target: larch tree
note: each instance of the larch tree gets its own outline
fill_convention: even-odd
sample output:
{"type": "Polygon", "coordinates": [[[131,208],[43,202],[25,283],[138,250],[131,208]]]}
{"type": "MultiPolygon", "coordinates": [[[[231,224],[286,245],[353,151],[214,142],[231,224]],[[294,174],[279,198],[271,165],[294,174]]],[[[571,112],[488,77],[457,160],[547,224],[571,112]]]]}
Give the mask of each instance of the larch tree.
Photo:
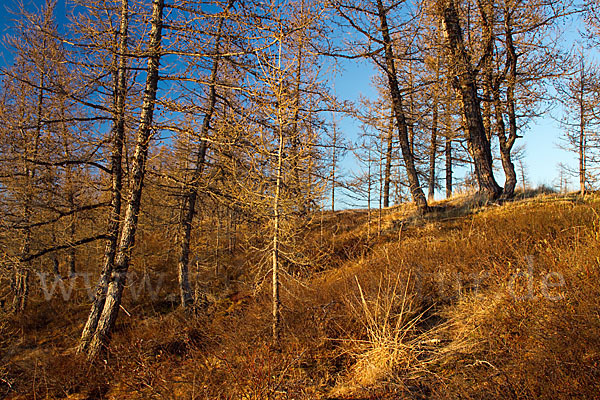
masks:
{"type": "Polygon", "coordinates": [[[600,161],[600,138],[597,133],[600,126],[600,108],[598,80],[600,76],[598,66],[588,61],[584,55],[581,53],[572,60],[572,70],[576,71],[571,75],[565,78],[565,84],[557,86],[558,98],[566,111],[566,115],[562,118],[561,123],[565,129],[563,136],[564,143],[563,147],[567,150],[577,154],[578,165],[574,174],[578,179],[580,193],[583,195],[597,180],[597,168],[595,164],[600,161]]]}
{"type": "Polygon", "coordinates": [[[29,293],[29,276],[32,270],[32,262],[49,254],[53,256],[55,270],[58,263],[57,252],[68,248],[72,262],[76,245],[90,242],[95,238],[75,239],[76,221],[82,211],[100,208],[101,204],[82,206],[76,202],[76,194],[85,184],[74,180],[73,171],[78,170],[80,176],[85,176],[86,172],[77,165],[85,165],[86,145],[83,130],[84,126],[76,108],[62,93],[71,89],[75,82],[65,65],[64,50],[56,39],[56,29],[53,17],[54,4],[49,1],[38,14],[21,10],[21,19],[17,28],[18,35],[10,39],[8,45],[16,51],[15,64],[1,71],[6,78],[3,83],[4,106],[2,110],[4,125],[2,139],[5,143],[1,166],[5,171],[18,169],[17,173],[2,173],[2,185],[11,192],[11,196],[4,199],[15,203],[20,212],[3,218],[3,227],[23,233],[16,236],[20,241],[13,283],[15,294],[13,304],[15,311],[24,311],[29,293]],[[60,234],[67,219],[70,233],[66,238],[60,234]]]}
{"type": "Polygon", "coordinates": [[[214,48],[211,55],[212,63],[208,80],[206,103],[206,108],[199,134],[200,139],[198,144],[190,181],[185,183],[185,189],[183,197],[183,209],[180,222],[181,247],[178,265],[178,274],[180,290],[180,302],[183,307],[189,306],[193,299],[189,276],[190,243],[193,219],[196,212],[196,204],[198,197],[198,188],[205,163],[211,128],[211,123],[217,107],[217,86],[219,82],[219,72],[220,66],[223,62],[220,55],[224,33],[224,26],[234,0],[230,0],[215,18],[217,27],[214,36],[214,48]]]}
{"type": "Polygon", "coordinates": [[[114,46],[114,52],[112,64],[112,72],[114,76],[113,113],[111,164],[110,162],[111,200],[107,225],[107,232],[108,238],[105,247],[100,278],[90,312],[83,329],[77,351],[86,351],[93,335],[96,331],[101,314],[104,308],[109,281],[110,281],[116,255],[120,229],[123,182],[123,151],[125,143],[126,118],[125,111],[127,92],[127,63],[129,13],[128,0],[122,0],[121,5],[118,29],[114,46]]]}
{"type": "Polygon", "coordinates": [[[481,84],[483,88],[486,127],[489,139],[494,135],[498,138],[500,157],[505,177],[503,197],[512,198],[517,182],[517,176],[512,155],[516,140],[522,137],[522,131],[531,120],[537,117],[544,111],[539,109],[549,97],[545,95],[549,80],[558,76],[561,69],[558,63],[562,58],[556,44],[560,33],[558,22],[574,11],[570,1],[560,3],[544,0],[525,2],[508,0],[502,1],[485,0],[478,2],[480,33],[482,44],[480,66],[481,84]],[[496,126],[491,125],[492,115],[496,126]]]}
{"type": "Polygon", "coordinates": [[[437,0],[434,7],[436,15],[440,18],[442,29],[446,42],[446,55],[450,64],[449,73],[455,85],[461,105],[469,149],[474,162],[476,174],[482,191],[489,201],[494,201],[500,197],[502,190],[495,179],[492,164],[492,155],[490,142],[485,129],[478,89],[477,75],[473,65],[472,60],[464,41],[460,15],[455,0],[437,0]]]}
{"type": "MultiPolygon", "coordinates": [[[[381,0],[377,0],[373,2],[367,1],[356,3],[346,3],[339,1],[333,2],[332,6],[341,18],[343,26],[348,26],[359,36],[363,37],[364,41],[359,40],[355,43],[348,44],[355,49],[354,53],[346,53],[336,50],[329,53],[353,59],[358,58],[370,58],[380,67],[386,79],[393,110],[393,116],[398,134],[399,143],[412,197],[420,212],[427,212],[429,208],[425,194],[421,185],[409,133],[412,129],[411,122],[407,115],[410,111],[407,102],[404,98],[399,75],[396,64],[398,59],[408,56],[404,53],[409,52],[410,46],[403,46],[392,37],[392,33],[408,28],[408,23],[398,23],[402,17],[398,16],[402,12],[411,15],[404,1],[385,6],[381,0]],[[394,26],[390,28],[390,21],[397,22],[394,26]]],[[[410,37],[410,32],[405,35],[410,37]]],[[[396,37],[402,36],[396,33],[396,37]]]]}
{"type": "Polygon", "coordinates": [[[119,242],[115,259],[106,291],[106,296],[96,329],[91,338],[87,351],[88,357],[95,357],[103,350],[116,321],[121,303],[123,291],[126,282],[132,248],[134,244],[146,172],[146,166],[148,151],[153,132],[153,118],[158,85],[161,54],[164,0],[154,0],[152,4],[151,23],[147,53],[148,57],[145,88],[140,114],[140,120],[136,135],[136,142],[131,173],[132,180],[128,195],[127,204],[121,227],[119,242]]]}

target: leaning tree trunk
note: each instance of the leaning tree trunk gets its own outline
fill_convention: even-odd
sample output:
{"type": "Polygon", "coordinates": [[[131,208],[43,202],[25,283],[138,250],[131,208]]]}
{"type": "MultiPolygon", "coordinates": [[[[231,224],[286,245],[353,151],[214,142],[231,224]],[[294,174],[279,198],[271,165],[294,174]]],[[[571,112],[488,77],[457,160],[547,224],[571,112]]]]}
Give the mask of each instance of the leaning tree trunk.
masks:
{"type": "Polygon", "coordinates": [[[108,238],[105,248],[100,279],[88,318],[82,332],[77,351],[81,352],[86,351],[93,334],[96,330],[101,313],[104,307],[108,285],[114,264],[117,249],[120,227],[122,200],[122,180],[123,174],[122,163],[125,132],[125,105],[127,90],[126,84],[127,64],[125,54],[127,50],[128,26],[128,0],[121,0],[121,12],[117,55],[115,59],[117,66],[115,81],[114,106],[114,121],[112,142],[111,169],[111,193],[112,197],[108,220],[108,238]]]}
{"type": "Polygon", "coordinates": [[[134,245],[139,213],[140,209],[148,150],[152,134],[151,128],[158,84],[161,48],[162,26],[162,18],[164,6],[164,0],[153,0],[152,14],[146,83],[143,100],[139,126],[136,138],[136,144],[133,158],[131,191],[124,217],[115,262],[106,293],[105,303],[87,351],[89,357],[94,357],[101,351],[108,340],[117,318],[130,261],[131,250],[134,245]]]}
{"type": "Polygon", "coordinates": [[[495,200],[502,194],[502,189],[497,183],[494,177],[492,165],[492,157],[490,143],[487,138],[482,116],[480,102],[477,91],[476,77],[464,43],[462,30],[460,26],[458,13],[453,0],[437,0],[436,3],[449,49],[448,54],[449,60],[454,69],[453,73],[456,77],[457,89],[462,106],[464,119],[466,123],[467,138],[474,162],[481,189],[489,200],[495,200]]]}
{"type": "Polygon", "coordinates": [[[224,20],[230,9],[233,4],[233,0],[230,0],[219,21],[214,53],[215,57],[212,66],[207,104],[207,109],[201,129],[200,138],[201,138],[196,158],[192,179],[184,198],[184,208],[183,217],[180,223],[180,230],[182,235],[180,255],[178,263],[178,275],[180,291],[180,305],[185,308],[193,302],[192,290],[190,285],[189,274],[189,259],[192,225],[195,214],[196,204],[198,196],[198,187],[201,175],[204,167],[208,143],[207,140],[210,128],[210,123],[216,107],[216,88],[219,64],[219,49],[222,38],[222,33],[224,20]]]}
{"type": "Polygon", "coordinates": [[[399,131],[399,142],[408,177],[411,194],[420,212],[427,212],[429,208],[422,188],[419,181],[419,177],[415,165],[415,161],[408,135],[408,126],[405,114],[403,108],[403,101],[396,74],[395,63],[395,56],[393,50],[393,45],[389,31],[387,19],[387,12],[383,5],[381,0],[377,0],[377,8],[385,52],[385,64],[389,87],[394,113],[399,131]]]}

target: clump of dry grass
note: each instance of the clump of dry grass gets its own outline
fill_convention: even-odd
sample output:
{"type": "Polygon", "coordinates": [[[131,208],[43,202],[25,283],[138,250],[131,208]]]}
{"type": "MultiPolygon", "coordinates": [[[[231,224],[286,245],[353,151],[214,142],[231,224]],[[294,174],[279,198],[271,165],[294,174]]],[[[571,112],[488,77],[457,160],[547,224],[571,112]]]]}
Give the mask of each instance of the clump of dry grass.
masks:
{"type": "Polygon", "coordinates": [[[420,376],[426,369],[426,364],[431,361],[425,354],[430,353],[430,345],[436,343],[430,332],[420,333],[418,327],[426,311],[417,312],[413,303],[413,296],[409,290],[410,286],[407,281],[402,291],[399,276],[394,280],[380,280],[376,294],[369,300],[357,278],[359,298],[353,311],[358,316],[365,332],[364,339],[349,339],[350,351],[356,361],[343,378],[331,392],[332,396],[346,396],[357,393],[366,392],[383,384],[393,384],[405,390],[407,382],[420,376]]]}

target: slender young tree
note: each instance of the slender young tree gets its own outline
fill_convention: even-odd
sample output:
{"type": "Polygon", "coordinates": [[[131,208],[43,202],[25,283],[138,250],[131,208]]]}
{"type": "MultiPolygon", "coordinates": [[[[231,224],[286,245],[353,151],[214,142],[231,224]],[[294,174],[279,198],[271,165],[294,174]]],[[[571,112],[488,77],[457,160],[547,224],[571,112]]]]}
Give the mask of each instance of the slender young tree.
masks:
{"type": "Polygon", "coordinates": [[[196,204],[198,196],[198,188],[205,163],[207,149],[211,126],[211,121],[215,112],[217,104],[217,88],[219,73],[219,65],[222,61],[219,55],[223,38],[223,33],[224,25],[230,9],[233,5],[233,0],[229,0],[228,4],[218,17],[218,25],[215,37],[212,66],[209,81],[206,111],[201,128],[199,145],[196,154],[192,175],[191,182],[187,183],[184,195],[184,203],[181,221],[180,220],[181,244],[180,255],[178,263],[178,274],[180,290],[180,300],[182,307],[187,307],[193,300],[189,277],[189,258],[192,226],[194,217],[196,210],[196,204]]]}
{"type": "Polygon", "coordinates": [[[590,63],[581,52],[574,60],[572,64],[576,71],[572,76],[568,77],[565,85],[559,85],[557,89],[559,98],[567,112],[560,123],[567,129],[563,135],[564,148],[577,154],[578,166],[574,174],[578,177],[579,192],[583,195],[594,181],[594,164],[600,160],[600,141],[598,135],[598,129],[600,125],[600,112],[599,89],[597,83],[600,76],[598,66],[590,63]]]}

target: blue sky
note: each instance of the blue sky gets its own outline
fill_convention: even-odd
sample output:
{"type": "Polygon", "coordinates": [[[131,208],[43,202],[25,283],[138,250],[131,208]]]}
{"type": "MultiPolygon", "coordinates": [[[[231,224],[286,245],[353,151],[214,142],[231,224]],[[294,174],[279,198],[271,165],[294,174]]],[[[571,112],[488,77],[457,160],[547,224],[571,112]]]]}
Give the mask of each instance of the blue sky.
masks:
{"type": "MultiPolygon", "coordinates": [[[[524,144],[526,153],[525,164],[529,183],[534,186],[545,184],[551,186],[556,184],[558,173],[557,163],[561,163],[576,167],[576,156],[559,148],[561,129],[556,121],[548,114],[534,120],[526,131],[522,132],[523,137],[517,145],[524,144]]],[[[370,63],[363,61],[342,61],[342,69],[334,79],[335,89],[341,100],[357,100],[360,95],[369,98],[375,98],[375,91],[371,85],[371,77],[375,73],[370,63]]],[[[346,138],[352,141],[356,141],[361,131],[360,123],[350,118],[344,118],[339,124],[340,131],[344,132],[346,138]]],[[[569,47],[577,37],[578,19],[567,28],[567,34],[563,43],[569,47]]],[[[57,20],[59,24],[65,20],[65,0],[58,0],[56,11],[57,20]]],[[[356,163],[349,152],[346,157],[341,163],[341,167],[348,171],[357,168],[356,163]]],[[[7,33],[13,16],[4,12],[5,17],[1,20],[0,31],[3,36],[7,33]]],[[[0,47],[1,54],[0,63],[10,62],[10,55],[4,48],[0,47]]],[[[7,9],[16,9],[16,3],[11,0],[4,0],[2,8],[7,9]]],[[[35,7],[35,4],[42,4],[43,0],[31,0],[25,3],[28,8],[35,7]]],[[[498,161],[497,179],[501,182],[505,181],[498,161]]],[[[560,114],[560,110],[555,108],[554,115],[560,114]]],[[[574,188],[574,178],[570,184],[574,188]]]]}

